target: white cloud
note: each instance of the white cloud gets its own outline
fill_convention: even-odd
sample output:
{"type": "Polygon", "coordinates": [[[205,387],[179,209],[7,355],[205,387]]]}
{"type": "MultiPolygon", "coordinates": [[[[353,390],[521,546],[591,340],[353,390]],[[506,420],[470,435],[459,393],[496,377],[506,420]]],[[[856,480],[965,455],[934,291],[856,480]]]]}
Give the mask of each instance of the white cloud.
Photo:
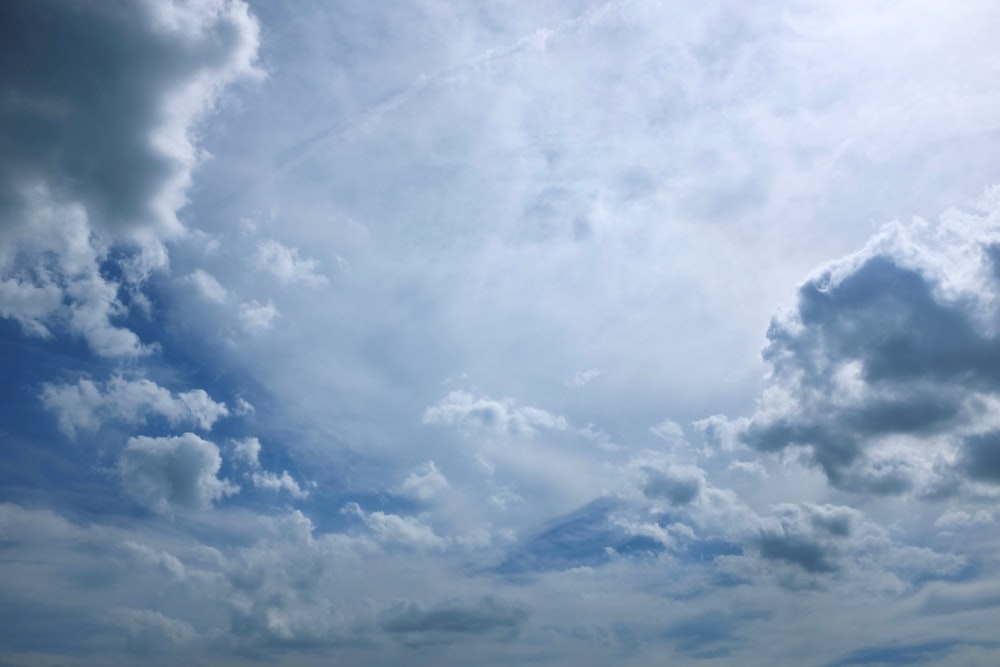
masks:
{"type": "Polygon", "coordinates": [[[321,285],[329,283],[325,275],[317,273],[318,262],[311,258],[300,257],[298,250],[294,248],[289,248],[274,240],[265,240],[259,242],[253,259],[254,265],[258,270],[265,271],[284,283],[302,283],[308,285],[321,285]]]}
{"type": "Polygon", "coordinates": [[[575,388],[582,388],[598,377],[604,372],[599,369],[590,369],[585,371],[580,371],[574,374],[571,378],[566,381],[567,386],[575,388]]]}
{"type": "Polygon", "coordinates": [[[213,501],[238,492],[239,487],[217,477],[221,464],[218,446],[191,433],[186,433],[180,436],[155,438],[143,436],[130,438],[118,461],[118,472],[126,492],[141,503],[161,514],[177,509],[195,510],[209,507],[213,501]]]}
{"type": "Polygon", "coordinates": [[[287,471],[283,471],[280,475],[272,472],[262,471],[254,471],[250,477],[254,486],[258,488],[277,492],[284,491],[296,499],[304,499],[308,497],[309,493],[301,488],[297,481],[287,471]]]}
{"type": "Polygon", "coordinates": [[[245,330],[252,333],[269,329],[273,326],[273,322],[280,314],[270,299],[265,305],[253,299],[253,301],[242,303],[239,312],[239,316],[245,330]]]}
{"type": "Polygon", "coordinates": [[[152,416],[164,417],[171,425],[195,425],[208,432],[217,420],[228,415],[229,411],[224,403],[214,401],[204,390],[198,389],[175,394],[147,379],[128,380],[118,374],[103,384],[80,378],[76,384],[46,384],[42,387],[41,398],[46,408],[56,413],[61,429],[72,438],[82,431],[95,432],[105,423],[113,421],[134,424],[146,423],[152,416]]]}
{"type": "Polygon", "coordinates": [[[385,545],[417,549],[425,549],[438,550],[447,548],[449,541],[437,535],[432,528],[415,517],[405,517],[380,511],[366,512],[356,503],[352,502],[347,504],[340,512],[344,514],[355,516],[361,519],[376,540],[385,545]]]}
{"type": "Polygon", "coordinates": [[[433,461],[428,461],[413,470],[400,485],[399,489],[401,493],[419,500],[429,500],[448,487],[448,482],[433,461]]]}
{"type": "Polygon", "coordinates": [[[259,456],[261,449],[261,445],[259,439],[255,437],[249,437],[238,440],[233,440],[234,452],[235,458],[241,461],[248,466],[255,469],[260,467],[259,456]]]}
{"type": "Polygon", "coordinates": [[[562,417],[536,407],[518,405],[514,400],[507,398],[497,400],[486,396],[476,396],[464,391],[453,391],[436,403],[425,410],[423,418],[424,423],[454,426],[463,429],[481,429],[514,434],[533,434],[539,429],[561,431],[567,428],[567,421],[562,417]]]}
{"type": "Polygon", "coordinates": [[[216,278],[207,272],[201,269],[197,269],[183,279],[185,281],[193,285],[200,297],[206,301],[219,304],[225,303],[228,297],[228,292],[219,282],[216,278]]]}

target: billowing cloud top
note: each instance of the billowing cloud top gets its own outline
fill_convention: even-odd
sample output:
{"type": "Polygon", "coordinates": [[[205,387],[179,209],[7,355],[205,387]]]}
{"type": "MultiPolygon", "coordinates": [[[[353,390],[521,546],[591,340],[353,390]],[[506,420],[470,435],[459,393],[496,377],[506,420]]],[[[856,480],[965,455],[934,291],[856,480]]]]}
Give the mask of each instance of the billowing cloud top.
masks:
{"type": "Polygon", "coordinates": [[[0,5],[0,665],[354,665],[925,665],[979,667],[1000,662],[1000,324],[1000,15],[994,3],[699,3],[558,0],[545,3],[271,3],[255,0],[40,0],[0,5]]]}

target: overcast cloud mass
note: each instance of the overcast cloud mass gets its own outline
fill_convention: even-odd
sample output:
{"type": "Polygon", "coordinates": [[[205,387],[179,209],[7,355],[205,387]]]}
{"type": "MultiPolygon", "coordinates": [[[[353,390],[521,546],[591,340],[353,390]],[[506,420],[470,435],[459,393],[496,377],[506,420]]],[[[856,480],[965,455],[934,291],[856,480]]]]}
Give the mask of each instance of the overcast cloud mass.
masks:
{"type": "Polygon", "coordinates": [[[35,0],[0,4],[0,664],[4,667],[131,665],[734,665],[995,667],[1000,661],[1000,30],[997,2],[782,2],[566,1],[267,2],[252,0],[35,0]]]}

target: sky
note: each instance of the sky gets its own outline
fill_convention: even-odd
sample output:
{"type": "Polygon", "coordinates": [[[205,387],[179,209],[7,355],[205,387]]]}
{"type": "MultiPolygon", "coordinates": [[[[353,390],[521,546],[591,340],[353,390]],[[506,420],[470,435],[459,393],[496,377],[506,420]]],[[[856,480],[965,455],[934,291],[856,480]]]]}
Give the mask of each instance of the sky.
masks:
{"type": "Polygon", "coordinates": [[[0,667],[143,665],[713,666],[994,666],[1000,662],[1000,25],[997,2],[620,0],[342,2],[229,0],[36,0],[0,6],[0,667]]]}

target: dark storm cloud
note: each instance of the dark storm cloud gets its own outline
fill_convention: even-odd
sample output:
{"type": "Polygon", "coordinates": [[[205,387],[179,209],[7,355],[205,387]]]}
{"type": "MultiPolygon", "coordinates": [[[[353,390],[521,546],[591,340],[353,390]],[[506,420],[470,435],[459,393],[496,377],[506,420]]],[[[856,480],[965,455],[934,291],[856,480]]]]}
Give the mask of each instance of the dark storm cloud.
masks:
{"type": "Polygon", "coordinates": [[[990,435],[966,437],[989,409],[988,400],[1000,391],[1000,337],[982,321],[1000,286],[997,245],[963,239],[962,266],[942,267],[944,255],[902,241],[888,247],[869,247],[857,257],[835,263],[800,286],[795,313],[772,321],[763,357],[773,368],[768,391],[740,437],[758,451],[775,452],[790,446],[806,447],[809,459],[823,470],[831,483],[843,489],[876,494],[900,494],[924,484],[921,493],[945,496],[958,488],[941,460],[922,462],[898,452],[877,454],[876,445],[887,437],[902,437],[917,441],[963,441],[964,454],[958,471],[981,481],[1000,482],[1000,440],[990,435]],[[975,295],[952,289],[942,277],[948,272],[981,276],[975,295]]]}
{"type": "MultiPolygon", "coordinates": [[[[42,183],[57,199],[83,202],[92,220],[109,229],[166,222],[162,217],[174,211],[156,210],[158,196],[177,179],[185,179],[194,156],[189,147],[163,145],[167,138],[154,136],[172,122],[188,121],[198,109],[184,109],[185,103],[197,107],[208,101],[195,95],[165,106],[169,96],[194,83],[195,76],[215,75],[247,66],[239,61],[247,47],[255,48],[255,26],[239,5],[228,5],[208,24],[191,23],[180,30],[169,25],[171,8],[138,2],[66,2],[59,0],[34,0],[30,2],[5,2],[0,7],[0,202],[5,226],[18,216],[9,214],[22,206],[22,190],[42,183]]],[[[168,139],[184,144],[184,126],[179,135],[168,139]]]]}

